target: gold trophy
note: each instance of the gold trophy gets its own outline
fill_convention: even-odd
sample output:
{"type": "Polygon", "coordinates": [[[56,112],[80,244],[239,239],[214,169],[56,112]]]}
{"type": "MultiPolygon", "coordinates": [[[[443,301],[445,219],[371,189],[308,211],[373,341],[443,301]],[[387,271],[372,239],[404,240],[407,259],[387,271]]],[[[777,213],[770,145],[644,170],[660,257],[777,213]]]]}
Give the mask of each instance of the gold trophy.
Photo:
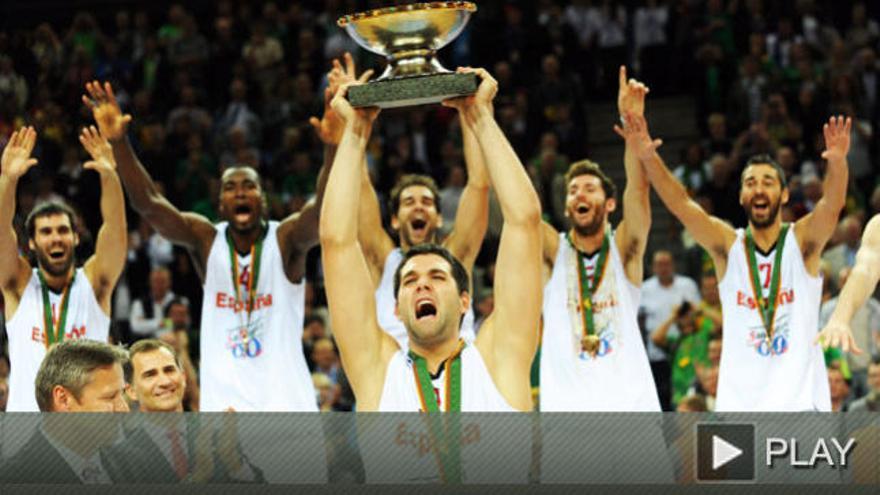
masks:
{"type": "Polygon", "coordinates": [[[389,108],[436,103],[448,98],[475,94],[478,84],[475,74],[459,74],[445,69],[436,58],[436,52],[457,37],[465,27],[471,15],[477,8],[474,3],[462,1],[420,3],[388,7],[340,17],[336,22],[363,48],[386,57],[388,62],[387,68],[380,77],[363,85],[351,87],[348,93],[349,102],[355,107],[374,106],[389,108]]]}

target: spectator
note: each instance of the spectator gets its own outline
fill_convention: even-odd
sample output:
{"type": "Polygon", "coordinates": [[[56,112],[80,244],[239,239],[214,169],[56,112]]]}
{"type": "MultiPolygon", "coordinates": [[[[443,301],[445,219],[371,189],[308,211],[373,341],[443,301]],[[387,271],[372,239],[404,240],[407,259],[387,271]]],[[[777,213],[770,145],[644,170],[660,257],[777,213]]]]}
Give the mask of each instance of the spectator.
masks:
{"type": "MultiPolygon", "coordinates": [[[[842,357],[846,362],[850,375],[852,389],[855,397],[862,397],[868,390],[868,369],[872,356],[877,354],[880,341],[880,301],[873,297],[869,297],[864,304],[857,310],[852,319],[850,325],[855,343],[859,348],[864,350],[863,354],[846,353],[842,357]]],[[[819,325],[822,329],[828,322],[834,310],[837,306],[839,298],[836,296],[822,303],[820,310],[819,325]]],[[[838,279],[835,284],[842,288],[850,274],[850,266],[839,269],[838,279]]]]}
{"type": "Polygon", "coordinates": [[[138,404],[138,410],[142,412],[184,412],[183,400],[186,389],[187,382],[183,367],[177,354],[173,347],[159,340],[148,339],[137,342],[129,350],[130,360],[125,370],[127,384],[126,389],[127,395],[138,404]]]}
{"type": "Polygon", "coordinates": [[[651,339],[654,344],[668,352],[671,356],[671,385],[672,393],[671,402],[676,407],[686,395],[696,376],[696,370],[699,365],[707,365],[708,340],[711,333],[711,327],[707,325],[698,327],[697,319],[700,315],[698,309],[689,302],[685,302],[673,309],[672,314],[651,334],[651,339]]]}
{"type": "Polygon", "coordinates": [[[694,394],[689,394],[679,402],[676,408],[676,412],[707,412],[708,410],[706,400],[703,396],[694,394]]]}
{"type": "Polygon", "coordinates": [[[671,396],[670,365],[668,354],[654,343],[650,337],[673,313],[673,309],[686,301],[693,305],[699,304],[700,298],[696,283],[692,279],[676,274],[672,255],[669,251],[661,250],[654,253],[652,265],[653,276],[642,285],[640,315],[644,317],[643,334],[648,342],[647,349],[653,375],[658,388],[663,410],[671,410],[669,400],[671,396]]]}
{"type": "Polygon", "coordinates": [[[880,357],[875,357],[872,361],[868,368],[867,379],[868,390],[866,394],[850,404],[849,411],[853,412],[862,411],[867,411],[876,412],[880,411],[880,357]]]}
{"type": "Polygon", "coordinates": [[[336,398],[338,394],[337,387],[325,373],[315,372],[312,375],[313,384],[315,388],[320,412],[328,412],[333,411],[336,404],[336,398]]]}
{"type": "Polygon", "coordinates": [[[247,101],[248,86],[243,79],[235,78],[229,86],[230,101],[223,112],[218,116],[216,133],[221,136],[228,136],[232,129],[240,129],[244,132],[247,143],[256,144],[261,140],[261,122],[259,118],[251,109],[247,101]]]}
{"type": "Polygon", "coordinates": [[[7,55],[0,54],[0,98],[7,99],[15,104],[16,111],[22,111],[27,101],[28,95],[28,85],[24,78],[16,72],[13,63],[12,58],[7,55]]]}
{"type": "Polygon", "coordinates": [[[312,350],[312,361],[314,364],[314,368],[313,372],[324,374],[335,386],[338,382],[338,376],[340,372],[339,360],[335,346],[332,340],[328,338],[321,338],[314,342],[312,350]]]}
{"type": "Polygon", "coordinates": [[[850,394],[849,381],[845,378],[843,372],[838,368],[832,367],[828,369],[829,386],[831,393],[831,398],[832,412],[845,412],[848,408],[848,398],[850,394]]]}
{"type": "MultiPolygon", "coordinates": [[[[102,421],[95,421],[91,415],[83,415],[81,420],[73,416],[58,421],[60,415],[44,415],[41,424],[22,447],[0,467],[0,483],[27,483],[36,480],[56,484],[105,483],[124,480],[110,468],[109,458],[101,451],[119,440],[120,427],[113,415],[105,415],[102,421]]],[[[123,368],[128,359],[127,350],[106,343],[89,340],[66,340],[49,349],[36,376],[36,398],[41,412],[71,413],[76,412],[128,412],[129,408],[124,398],[124,383],[123,368]]]]}
{"type": "Polygon", "coordinates": [[[137,338],[155,338],[171,330],[164,317],[166,306],[177,296],[171,291],[172,277],[170,270],[164,267],[158,267],[151,271],[149,277],[149,296],[137,299],[132,303],[131,314],[131,329],[137,338]]]}
{"type": "Polygon", "coordinates": [[[123,367],[128,359],[128,353],[124,349],[100,342],[83,339],[63,341],[50,348],[41,364],[36,378],[35,389],[36,398],[41,412],[128,412],[129,409],[124,399],[124,384],[123,367]]]}
{"type": "Polygon", "coordinates": [[[861,217],[854,215],[848,215],[842,219],[838,226],[836,238],[837,245],[827,250],[822,257],[823,262],[827,263],[827,268],[832,275],[832,279],[838,287],[843,287],[840,278],[841,271],[845,268],[851,268],[855,263],[855,257],[860,245],[863,227],[861,217]]]}

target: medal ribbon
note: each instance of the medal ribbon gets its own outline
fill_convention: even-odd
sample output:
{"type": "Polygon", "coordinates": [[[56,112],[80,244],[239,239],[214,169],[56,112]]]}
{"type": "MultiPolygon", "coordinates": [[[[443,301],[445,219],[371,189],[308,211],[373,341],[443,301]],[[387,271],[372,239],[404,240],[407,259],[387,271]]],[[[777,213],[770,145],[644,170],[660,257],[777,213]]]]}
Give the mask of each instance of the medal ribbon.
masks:
{"type": "Polygon", "coordinates": [[[577,254],[578,264],[578,280],[581,296],[581,305],[584,324],[584,335],[595,335],[595,329],[594,316],[592,304],[592,295],[601,283],[604,276],[605,270],[610,244],[610,237],[606,231],[592,278],[588,277],[586,271],[586,262],[587,256],[579,250],[574,244],[569,231],[565,237],[577,254]]]}
{"type": "MultiPolygon", "coordinates": [[[[429,428],[431,432],[432,442],[437,457],[443,483],[460,483],[462,476],[460,454],[460,428],[458,415],[428,415],[429,428]]],[[[464,339],[459,339],[457,348],[451,356],[447,358],[443,364],[445,376],[445,389],[444,404],[446,412],[461,412],[461,353],[465,345],[464,339]]],[[[440,412],[436,399],[426,359],[410,350],[408,354],[413,363],[413,369],[422,410],[431,413],[440,412]]]]}
{"type": "MultiPolygon", "coordinates": [[[[446,412],[461,412],[461,361],[460,356],[465,344],[464,339],[459,339],[458,345],[454,353],[443,362],[445,377],[445,391],[444,404],[446,412]]],[[[426,359],[410,350],[408,354],[413,363],[413,369],[423,412],[440,412],[436,400],[427,400],[435,397],[434,390],[426,359]]]]}
{"type": "Polygon", "coordinates": [[[69,298],[70,290],[75,280],[76,273],[75,271],[69,283],[65,285],[62,294],[58,316],[55,320],[53,313],[49,297],[49,289],[42,272],[39,268],[37,271],[41,287],[43,307],[43,315],[46,338],[45,344],[47,348],[63,341],[69,302],[69,298]]]}
{"type": "Polygon", "coordinates": [[[257,283],[260,272],[261,258],[262,249],[265,232],[261,234],[255,243],[251,246],[250,255],[251,264],[252,268],[247,287],[248,295],[247,301],[243,301],[239,280],[239,270],[238,257],[230,233],[228,226],[226,232],[226,238],[229,249],[232,281],[236,296],[236,303],[244,303],[247,316],[247,324],[246,328],[249,332],[251,315],[255,305],[257,283]]]}
{"type": "Polygon", "coordinates": [[[780,287],[781,268],[782,254],[786,237],[789,227],[789,223],[783,223],[777,239],[768,297],[764,298],[762,293],[756,254],[756,246],[750,226],[746,229],[744,239],[748,264],[753,291],[766,332],[766,340],[770,341],[772,337],[775,315],[780,287]]]}

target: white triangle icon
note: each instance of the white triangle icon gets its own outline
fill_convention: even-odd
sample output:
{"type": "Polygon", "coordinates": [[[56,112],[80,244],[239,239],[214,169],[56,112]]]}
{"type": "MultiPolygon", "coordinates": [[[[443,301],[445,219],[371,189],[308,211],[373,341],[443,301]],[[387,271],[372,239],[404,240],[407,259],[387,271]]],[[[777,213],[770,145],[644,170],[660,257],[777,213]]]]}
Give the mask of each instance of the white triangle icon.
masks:
{"type": "Polygon", "coordinates": [[[712,439],[712,469],[716,470],[720,467],[728,463],[741,455],[743,451],[732,444],[713,434],[712,439]]]}

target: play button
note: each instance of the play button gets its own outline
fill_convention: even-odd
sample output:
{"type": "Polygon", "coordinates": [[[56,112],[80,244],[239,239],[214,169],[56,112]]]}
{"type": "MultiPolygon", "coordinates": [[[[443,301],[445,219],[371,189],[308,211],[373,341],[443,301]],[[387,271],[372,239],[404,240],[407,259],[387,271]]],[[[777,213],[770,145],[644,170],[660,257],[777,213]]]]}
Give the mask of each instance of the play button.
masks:
{"type": "Polygon", "coordinates": [[[732,444],[719,437],[720,436],[712,435],[712,469],[715,470],[743,454],[743,451],[732,444]]]}
{"type": "Polygon", "coordinates": [[[697,480],[702,481],[722,482],[731,481],[753,481],[755,473],[754,452],[754,425],[750,424],[715,423],[698,423],[697,428],[697,480]]]}

